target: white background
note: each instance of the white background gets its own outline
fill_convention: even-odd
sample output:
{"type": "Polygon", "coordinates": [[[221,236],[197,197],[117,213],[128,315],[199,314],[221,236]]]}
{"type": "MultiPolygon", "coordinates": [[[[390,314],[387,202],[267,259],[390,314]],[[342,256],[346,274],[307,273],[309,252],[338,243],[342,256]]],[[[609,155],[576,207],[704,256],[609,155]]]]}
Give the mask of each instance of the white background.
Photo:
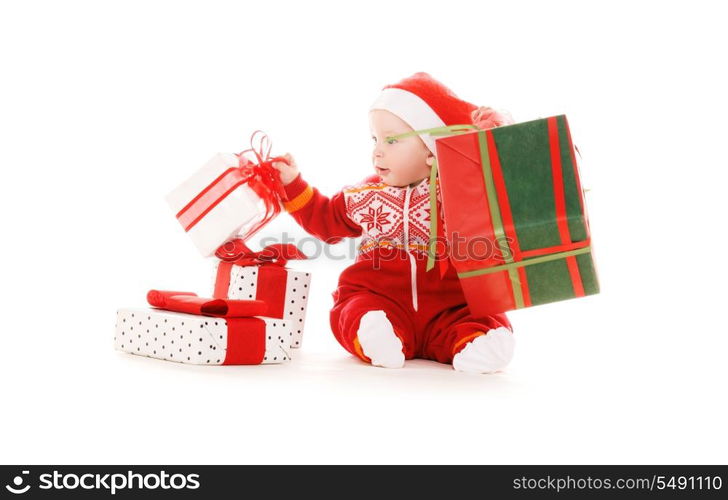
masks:
{"type": "MultiPolygon", "coordinates": [[[[727,463],[726,397],[727,353],[725,248],[726,170],[725,26],[712,3],[620,3],[410,2],[206,2],[4,2],[0,8],[2,67],[0,104],[2,251],[0,462],[17,463],[727,463]],[[425,70],[470,102],[508,109],[518,121],[566,113],[580,151],[602,294],[510,313],[517,337],[516,357],[506,372],[491,376],[462,375],[446,365],[417,359],[399,371],[374,368],[355,360],[338,345],[329,330],[328,312],[338,273],[352,260],[317,259],[293,266],[314,273],[304,344],[294,361],[285,366],[197,367],[141,358],[112,350],[116,308],[143,305],[148,288],[209,292],[211,262],[201,259],[164,202],[163,196],[218,151],[238,152],[248,147],[250,134],[260,128],[272,138],[274,155],[291,151],[308,180],[327,195],[371,173],[367,110],[383,85],[425,70]]],[[[260,234],[305,236],[286,213],[260,234]]],[[[331,250],[346,255],[345,244],[331,250]]]]}

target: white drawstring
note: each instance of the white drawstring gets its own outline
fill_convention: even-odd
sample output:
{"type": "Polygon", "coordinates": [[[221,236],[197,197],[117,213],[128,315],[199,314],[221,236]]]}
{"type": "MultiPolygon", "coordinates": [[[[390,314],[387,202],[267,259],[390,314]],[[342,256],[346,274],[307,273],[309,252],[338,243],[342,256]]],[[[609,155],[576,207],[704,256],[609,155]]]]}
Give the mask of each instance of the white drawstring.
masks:
{"type": "Polygon", "coordinates": [[[404,204],[404,212],[403,216],[404,220],[404,247],[410,261],[411,284],[412,300],[413,310],[418,311],[417,285],[416,276],[417,269],[415,256],[409,251],[409,239],[408,235],[409,227],[409,208],[411,193],[411,186],[407,186],[404,204]]]}
{"type": "Polygon", "coordinates": [[[416,274],[417,270],[415,257],[412,253],[408,251],[408,255],[410,260],[411,268],[411,278],[412,300],[413,308],[416,312],[418,309],[417,284],[416,278],[416,274]]]}

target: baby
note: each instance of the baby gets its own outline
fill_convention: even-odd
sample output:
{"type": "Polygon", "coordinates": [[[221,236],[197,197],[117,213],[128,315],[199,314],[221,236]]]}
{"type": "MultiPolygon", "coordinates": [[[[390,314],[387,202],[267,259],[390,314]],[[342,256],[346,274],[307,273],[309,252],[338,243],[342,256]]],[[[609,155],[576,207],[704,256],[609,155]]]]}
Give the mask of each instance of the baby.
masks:
{"type": "MultiPolygon", "coordinates": [[[[511,123],[511,118],[488,107],[478,107],[460,99],[449,89],[426,73],[419,72],[392,85],[385,86],[369,111],[369,123],[374,143],[372,161],[376,174],[327,198],[303,179],[292,156],[285,154],[286,162],[275,162],[289,199],[284,207],[307,232],[328,243],[336,243],[346,237],[363,236],[356,261],[340,275],[330,316],[331,327],[338,342],[349,352],[372,365],[389,368],[402,368],[406,359],[421,358],[452,364],[455,370],[476,373],[492,373],[503,369],[513,357],[514,343],[511,324],[504,313],[481,318],[471,315],[452,264],[441,274],[439,267],[426,272],[430,224],[429,177],[436,154],[434,138],[426,134],[394,138],[415,130],[471,123],[483,129],[511,123]]],[[[437,201],[441,202],[437,185],[437,201]]]]}

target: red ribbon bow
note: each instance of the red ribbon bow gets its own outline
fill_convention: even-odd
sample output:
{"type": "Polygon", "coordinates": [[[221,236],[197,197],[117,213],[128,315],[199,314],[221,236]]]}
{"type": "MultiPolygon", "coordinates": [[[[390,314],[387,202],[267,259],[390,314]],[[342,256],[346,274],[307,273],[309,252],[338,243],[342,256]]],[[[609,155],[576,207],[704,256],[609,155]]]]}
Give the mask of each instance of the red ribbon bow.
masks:
{"type": "Polygon", "coordinates": [[[309,258],[293,244],[274,244],[266,246],[261,250],[256,252],[249,249],[241,238],[237,238],[227,242],[223,245],[219,247],[215,254],[218,258],[224,262],[241,266],[249,266],[274,265],[284,267],[289,260],[298,259],[307,259],[309,258]]]}
{"type": "Polygon", "coordinates": [[[268,308],[266,302],[259,300],[236,300],[203,298],[189,292],[150,290],[147,295],[147,299],[150,305],[156,308],[183,313],[224,318],[227,324],[227,344],[225,348],[225,358],[222,365],[247,364],[260,364],[264,359],[266,348],[266,324],[264,320],[255,316],[261,316],[267,312],[268,308]]]}
{"type": "Polygon", "coordinates": [[[230,318],[258,316],[265,314],[267,310],[267,304],[259,300],[243,300],[215,299],[199,297],[194,293],[189,292],[150,290],[147,295],[147,301],[151,306],[166,310],[191,314],[230,318]]]}
{"type": "Polygon", "coordinates": [[[235,155],[239,161],[239,169],[245,182],[264,201],[266,213],[263,218],[240,237],[245,240],[252,236],[274,218],[281,210],[281,200],[287,201],[288,199],[278,170],[273,167],[273,162],[280,161],[288,164],[288,160],[282,156],[270,157],[272,143],[264,132],[257,130],[251,136],[250,141],[251,147],[235,155]],[[257,163],[243,156],[250,151],[256,156],[257,163]],[[257,133],[262,134],[257,151],[254,143],[257,133]]]}

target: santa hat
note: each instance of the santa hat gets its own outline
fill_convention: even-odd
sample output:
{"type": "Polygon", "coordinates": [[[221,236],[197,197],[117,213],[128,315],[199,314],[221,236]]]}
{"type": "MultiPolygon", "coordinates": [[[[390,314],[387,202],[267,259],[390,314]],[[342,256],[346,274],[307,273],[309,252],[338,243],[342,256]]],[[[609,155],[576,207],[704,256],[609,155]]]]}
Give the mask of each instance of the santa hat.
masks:
{"type": "MultiPolygon", "coordinates": [[[[386,85],[369,110],[379,109],[389,111],[404,121],[414,130],[426,129],[452,125],[467,124],[472,124],[472,113],[479,107],[457,97],[454,92],[425,72],[418,72],[394,84],[386,85]]],[[[419,136],[434,155],[435,153],[435,138],[426,133],[419,136]]]]}

